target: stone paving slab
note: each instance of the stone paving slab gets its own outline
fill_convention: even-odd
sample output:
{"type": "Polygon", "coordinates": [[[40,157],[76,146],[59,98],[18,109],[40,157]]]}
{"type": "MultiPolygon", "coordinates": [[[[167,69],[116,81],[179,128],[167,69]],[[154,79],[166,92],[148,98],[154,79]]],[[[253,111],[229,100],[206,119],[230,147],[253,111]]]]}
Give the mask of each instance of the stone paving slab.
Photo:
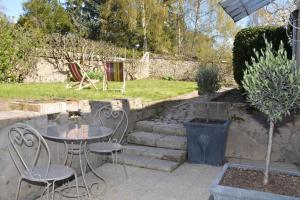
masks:
{"type": "Polygon", "coordinates": [[[153,127],[153,132],[156,132],[168,135],[185,136],[186,136],[186,130],[182,124],[168,124],[162,123],[160,124],[159,124],[153,127]]]}
{"type": "Polygon", "coordinates": [[[187,152],[183,150],[176,150],[163,148],[153,147],[144,146],[134,145],[125,145],[124,148],[125,148],[124,153],[126,153],[128,155],[143,156],[153,158],[178,162],[182,162],[185,160],[187,152]]]}
{"type": "MultiPolygon", "coordinates": [[[[97,172],[102,174],[107,182],[107,190],[105,194],[101,196],[94,197],[93,200],[168,200],[209,200],[209,188],[215,176],[221,171],[221,167],[216,167],[205,165],[198,165],[185,163],[178,168],[172,173],[170,173],[152,170],[133,167],[127,167],[129,178],[125,178],[122,167],[118,165],[113,169],[112,164],[108,163],[97,169],[97,172]]],[[[88,183],[97,180],[90,172],[87,177],[88,183]]],[[[79,178],[79,182],[82,182],[81,178],[79,178]]],[[[67,198],[62,198],[62,200],[67,200],[67,198]]],[[[82,198],[82,200],[86,200],[88,198],[82,198]]],[[[54,199],[58,200],[58,198],[54,199]]]]}
{"type": "Polygon", "coordinates": [[[156,143],[158,147],[161,147],[173,149],[186,150],[187,148],[187,137],[175,136],[164,136],[166,137],[162,137],[159,141],[158,139],[157,143],[156,143]]]}
{"type": "Polygon", "coordinates": [[[119,160],[120,163],[125,162],[126,165],[130,165],[132,166],[150,169],[162,171],[167,172],[171,172],[178,167],[181,163],[166,160],[162,160],[153,158],[144,157],[140,156],[124,155],[120,155],[119,157],[121,157],[120,162],[119,160]]]}
{"type": "Polygon", "coordinates": [[[155,147],[168,148],[182,150],[186,150],[187,140],[187,138],[182,136],[174,136],[164,135],[156,133],[144,132],[138,131],[132,133],[128,135],[127,140],[129,143],[141,145],[151,146],[155,147]]]}
{"type": "Polygon", "coordinates": [[[150,121],[140,121],[136,123],[136,130],[141,131],[148,132],[152,132],[169,135],[186,136],[186,131],[183,125],[181,124],[170,124],[158,122],[150,121]]]}
{"type": "Polygon", "coordinates": [[[163,137],[164,136],[157,133],[144,132],[140,131],[136,131],[128,135],[127,140],[130,143],[142,145],[151,146],[156,146],[156,141],[163,137]]]}
{"type": "Polygon", "coordinates": [[[1,111],[0,114],[0,128],[8,126],[16,122],[23,120],[29,119],[35,117],[41,116],[42,114],[37,112],[27,111],[12,110],[10,111],[1,111]]]}
{"type": "MultiPolygon", "coordinates": [[[[129,176],[126,180],[122,167],[118,164],[114,169],[112,164],[107,163],[97,169],[97,172],[101,174],[105,179],[107,183],[107,190],[103,195],[93,198],[93,200],[170,200],[213,200],[209,193],[209,189],[216,176],[221,172],[222,168],[213,166],[196,164],[184,163],[171,173],[158,171],[153,170],[127,166],[127,171],[129,176]]],[[[281,163],[272,163],[272,165],[281,168],[295,169],[295,166],[291,164],[281,163]]],[[[251,163],[258,166],[263,164],[263,161],[257,162],[258,161],[253,162],[248,160],[231,160],[231,162],[238,163],[251,163]]],[[[90,173],[87,176],[87,182],[96,182],[98,179],[90,173]]],[[[82,183],[81,176],[78,181],[82,183]]],[[[68,200],[67,198],[63,198],[60,200],[68,200]]],[[[88,200],[85,197],[81,200],[88,200]]],[[[55,200],[59,200],[59,198],[55,198],[55,200]]]]}

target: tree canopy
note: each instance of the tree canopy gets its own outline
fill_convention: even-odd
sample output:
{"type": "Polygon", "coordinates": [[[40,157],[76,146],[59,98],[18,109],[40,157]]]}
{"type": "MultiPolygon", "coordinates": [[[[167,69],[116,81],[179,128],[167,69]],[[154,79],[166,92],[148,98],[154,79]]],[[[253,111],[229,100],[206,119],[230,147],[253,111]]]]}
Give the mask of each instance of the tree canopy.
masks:
{"type": "MultiPolygon", "coordinates": [[[[219,6],[217,0],[66,0],[63,4],[56,0],[29,0],[23,4],[25,13],[19,19],[18,23],[27,28],[41,29],[45,34],[60,33],[74,33],[88,39],[108,41],[118,46],[128,48],[135,48],[146,51],[197,58],[205,61],[214,60],[217,51],[226,49],[230,52],[229,47],[237,29],[233,22],[224,12],[219,6]]],[[[229,54],[223,52],[225,56],[229,54]]]]}

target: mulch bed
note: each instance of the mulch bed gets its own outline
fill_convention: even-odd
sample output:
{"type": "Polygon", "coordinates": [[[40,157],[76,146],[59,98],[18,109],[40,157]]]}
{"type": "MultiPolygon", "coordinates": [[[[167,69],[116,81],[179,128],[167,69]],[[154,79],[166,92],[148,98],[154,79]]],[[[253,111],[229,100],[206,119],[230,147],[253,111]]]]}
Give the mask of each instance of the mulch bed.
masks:
{"type": "Polygon", "coordinates": [[[238,89],[235,89],[231,90],[220,96],[211,100],[214,102],[222,102],[239,103],[245,103],[247,102],[245,94],[240,90],[238,89]]]}
{"type": "Polygon", "coordinates": [[[276,194],[291,196],[296,197],[300,197],[300,176],[291,176],[286,174],[274,173],[270,173],[268,185],[264,186],[263,184],[264,172],[262,171],[258,171],[246,169],[234,168],[230,168],[226,170],[225,175],[222,180],[221,185],[246,189],[254,190],[264,192],[268,192],[276,194]]]}

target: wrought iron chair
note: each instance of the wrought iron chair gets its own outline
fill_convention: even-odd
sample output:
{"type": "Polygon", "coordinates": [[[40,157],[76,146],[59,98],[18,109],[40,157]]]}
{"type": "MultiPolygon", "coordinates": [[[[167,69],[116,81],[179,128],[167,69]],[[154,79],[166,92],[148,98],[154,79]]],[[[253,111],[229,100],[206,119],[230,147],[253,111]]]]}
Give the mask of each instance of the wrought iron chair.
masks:
{"type": "MultiPolygon", "coordinates": [[[[121,144],[127,131],[128,125],[128,118],[127,114],[123,109],[118,106],[114,107],[110,105],[107,105],[102,107],[96,112],[95,117],[95,118],[100,126],[108,126],[108,123],[112,123],[113,120],[113,132],[111,136],[109,137],[107,141],[103,142],[94,143],[88,144],[87,148],[89,152],[91,152],[101,154],[111,155],[112,162],[113,164],[113,168],[118,162],[118,156],[116,156],[120,153],[123,153],[124,148],[122,144],[121,144]],[[119,135],[119,137],[117,137],[117,132],[119,135]]],[[[128,178],[128,176],[126,168],[124,161],[121,156],[120,157],[126,178],[128,178]]]]}
{"type": "Polygon", "coordinates": [[[44,139],[37,130],[26,124],[18,123],[11,127],[8,133],[9,142],[8,149],[11,157],[17,169],[21,176],[18,183],[17,189],[16,200],[18,200],[21,184],[23,180],[24,180],[30,183],[40,184],[44,184],[45,188],[41,195],[41,198],[44,194],[47,199],[50,199],[50,190],[52,190],[52,195],[51,199],[53,200],[55,191],[55,185],[58,181],[62,181],[74,177],[75,179],[75,185],[77,192],[77,196],[79,196],[78,189],[78,185],[76,172],[72,169],[63,165],[51,164],[51,157],[48,145],[44,139]],[[40,159],[42,154],[43,159],[40,159]]]}

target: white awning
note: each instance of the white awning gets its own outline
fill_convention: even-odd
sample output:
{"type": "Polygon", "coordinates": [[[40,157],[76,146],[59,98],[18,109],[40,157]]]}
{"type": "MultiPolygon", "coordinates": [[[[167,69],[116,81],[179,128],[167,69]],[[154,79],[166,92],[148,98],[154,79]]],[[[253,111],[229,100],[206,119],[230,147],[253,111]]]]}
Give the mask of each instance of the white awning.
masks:
{"type": "Polygon", "coordinates": [[[220,2],[219,3],[221,6],[230,17],[236,22],[251,14],[256,11],[273,2],[275,0],[223,0],[220,2]]]}

